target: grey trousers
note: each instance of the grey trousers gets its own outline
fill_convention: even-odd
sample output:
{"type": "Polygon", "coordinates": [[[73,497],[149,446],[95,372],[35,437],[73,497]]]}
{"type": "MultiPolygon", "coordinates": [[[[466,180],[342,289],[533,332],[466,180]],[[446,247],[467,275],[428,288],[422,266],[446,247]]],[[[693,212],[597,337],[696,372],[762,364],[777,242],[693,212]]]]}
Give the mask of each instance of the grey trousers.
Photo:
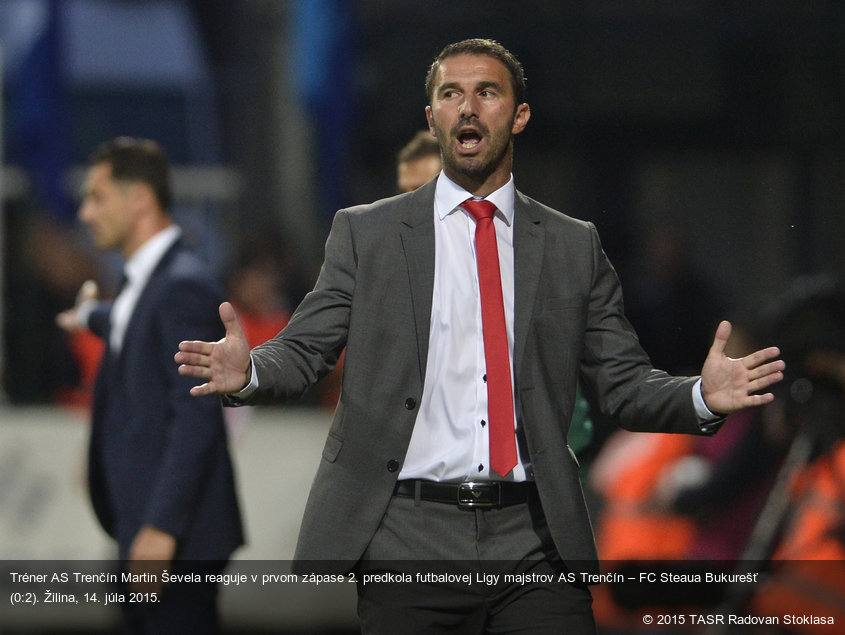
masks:
{"type": "Polygon", "coordinates": [[[402,633],[522,633],[536,635],[570,633],[584,635],[595,633],[591,593],[576,573],[569,571],[559,557],[552,542],[536,492],[527,503],[496,509],[462,509],[454,505],[394,496],[382,522],[356,570],[358,582],[358,612],[363,633],[375,635],[402,633]]]}

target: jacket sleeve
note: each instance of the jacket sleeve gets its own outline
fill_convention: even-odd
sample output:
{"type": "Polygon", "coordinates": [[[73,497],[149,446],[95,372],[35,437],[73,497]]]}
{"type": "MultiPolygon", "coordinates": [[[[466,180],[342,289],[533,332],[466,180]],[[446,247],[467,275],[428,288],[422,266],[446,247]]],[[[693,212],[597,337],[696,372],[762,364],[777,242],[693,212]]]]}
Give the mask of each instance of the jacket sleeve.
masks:
{"type": "Polygon", "coordinates": [[[112,301],[101,301],[96,303],[87,318],[87,326],[95,335],[104,340],[108,340],[110,329],[110,314],[112,305],[112,301]]]}
{"type": "Polygon", "coordinates": [[[163,405],[167,417],[163,449],[151,482],[152,491],[144,513],[144,522],[174,535],[179,539],[191,522],[196,508],[208,493],[209,483],[218,461],[229,461],[220,400],[211,396],[196,398],[189,395],[192,379],[181,376],[172,360],[172,351],[177,349],[179,340],[197,337],[209,341],[220,339],[224,335],[216,312],[222,297],[215,285],[202,280],[178,278],[169,284],[155,316],[158,339],[149,345],[158,347],[156,351],[151,351],[166,378],[163,392],[159,397],[167,402],[163,405]]]}
{"type": "Polygon", "coordinates": [[[692,388],[698,377],[675,377],[654,368],[625,315],[621,286],[615,271],[603,251],[595,227],[591,225],[593,273],[589,300],[582,373],[593,390],[602,412],[611,417],[623,428],[639,431],[702,433],[692,400],[692,388]]]}
{"type": "Polygon", "coordinates": [[[245,403],[276,403],[299,397],[310,387],[334,368],[346,343],[357,269],[352,228],[349,215],[343,210],[336,214],[325,248],[325,258],[315,287],[304,299],[285,328],[273,339],[253,349],[252,356],[259,383],[258,389],[245,403]]]}

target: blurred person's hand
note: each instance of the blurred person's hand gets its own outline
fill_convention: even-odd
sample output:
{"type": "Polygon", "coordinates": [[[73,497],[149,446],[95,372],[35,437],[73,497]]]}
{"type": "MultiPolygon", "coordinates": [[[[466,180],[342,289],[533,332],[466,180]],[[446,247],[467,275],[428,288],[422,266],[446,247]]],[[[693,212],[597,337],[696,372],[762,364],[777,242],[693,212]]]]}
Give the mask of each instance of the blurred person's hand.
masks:
{"type": "Polygon", "coordinates": [[[56,317],[56,322],[59,327],[69,332],[80,330],[88,326],[82,318],[82,307],[88,303],[97,300],[99,292],[97,283],[93,280],[87,280],[81,286],[77,294],[74,307],[60,313],[56,317]]]}
{"type": "Polygon", "coordinates": [[[141,528],[131,544],[129,554],[129,572],[134,576],[130,586],[134,591],[142,593],[159,593],[163,588],[162,575],[163,571],[169,568],[175,554],[177,545],[176,539],[173,535],[146,524],[141,528]]]}

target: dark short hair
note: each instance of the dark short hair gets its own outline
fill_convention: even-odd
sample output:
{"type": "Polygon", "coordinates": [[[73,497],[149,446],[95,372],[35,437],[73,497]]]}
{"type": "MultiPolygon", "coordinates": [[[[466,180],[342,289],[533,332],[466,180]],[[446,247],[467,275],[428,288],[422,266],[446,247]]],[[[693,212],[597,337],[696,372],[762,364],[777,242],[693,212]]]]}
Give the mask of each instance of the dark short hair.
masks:
{"type": "Polygon", "coordinates": [[[516,104],[525,103],[526,83],[523,67],[513,54],[496,41],[488,39],[475,38],[465,40],[446,46],[435,59],[428,70],[425,86],[427,98],[430,104],[433,100],[435,87],[434,82],[439,67],[443,60],[458,55],[482,55],[491,57],[501,62],[509,71],[516,104]]]}
{"type": "Polygon", "coordinates": [[[440,149],[438,141],[431,134],[429,130],[420,130],[414,136],[397,154],[397,163],[402,164],[412,162],[430,156],[435,156],[440,157],[440,149]]]}
{"type": "Polygon", "coordinates": [[[162,146],[153,140],[128,137],[118,137],[103,143],[96,148],[89,158],[89,165],[110,164],[112,171],[111,178],[118,182],[147,184],[153,191],[160,206],[165,212],[169,212],[172,199],[169,162],[166,152],[162,146]]]}

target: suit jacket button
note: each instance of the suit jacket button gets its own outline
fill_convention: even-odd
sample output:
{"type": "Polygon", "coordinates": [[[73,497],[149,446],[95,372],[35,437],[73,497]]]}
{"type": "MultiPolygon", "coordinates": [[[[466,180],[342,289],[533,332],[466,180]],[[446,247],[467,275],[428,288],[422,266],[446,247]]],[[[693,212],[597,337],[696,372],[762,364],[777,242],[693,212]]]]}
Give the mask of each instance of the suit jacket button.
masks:
{"type": "Polygon", "coordinates": [[[412,397],[410,397],[406,399],[405,404],[405,408],[408,410],[413,410],[416,406],[416,400],[412,397]]]}
{"type": "Polygon", "coordinates": [[[388,471],[392,473],[392,472],[396,472],[399,468],[399,463],[396,459],[392,459],[388,461],[387,466],[388,471]]]}

